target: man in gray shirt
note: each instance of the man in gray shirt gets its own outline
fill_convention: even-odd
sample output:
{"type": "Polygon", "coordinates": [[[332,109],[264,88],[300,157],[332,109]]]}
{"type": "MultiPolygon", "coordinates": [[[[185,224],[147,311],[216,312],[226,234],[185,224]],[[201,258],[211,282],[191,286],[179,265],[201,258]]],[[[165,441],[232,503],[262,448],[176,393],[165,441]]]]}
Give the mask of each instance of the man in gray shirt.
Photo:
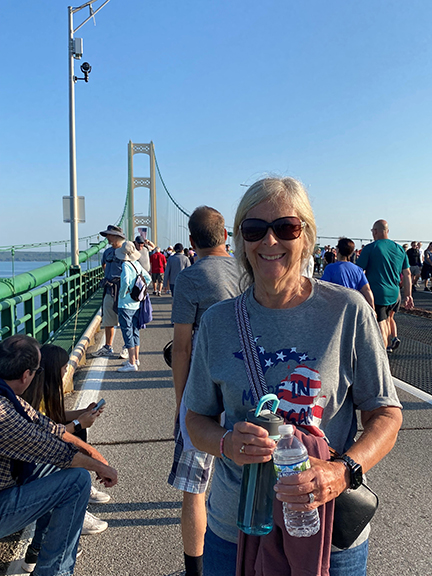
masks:
{"type": "MultiPolygon", "coordinates": [[[[195,264],[179,273],[175,281],[175,294],[173,302],[172,319],[174,326],[173,354],[172,361],[173,377],[176,396],[176,418],[175,433],[176,441],[173,466],[168,481],[173,486],[183,491],[182,516],[181,520],[186,570],[186,576],[198,576],[202,574],[202,557],[207,519],[206,514],[205,495],[213,459],[209,454],[196,450],[191,443],[185,425],[186,408],[182,402],[183,395],[188,377],[193,345],[192,341],[198,330],[201,318],[204,312],[215,303],[237,296],[240,292],[239,285],[240,275],[237,263],[225,250],[225,243],[227,236],[223,216],[213,208],[202,206],[194,211],[189,220],[190,241],[199,258],[195,264]]],[[[168,266],[175,256],[168,260],[168,266]]]]}
{"type": "Polygon", "coordinates": [[[175,253],[167,259],[167,264],[165,269],[164,278],[163,288],[167,288],[169,284],[172,296],[174,296],[174,287],[178,274],[184,269],[192,265],[191,264],[190,260],[184,255],[183,251],[184,249],[182,243],[177,243],[174,247],[175,253]]]}
{"type": "Polygon", "coordinates": [[[149,252],[155,249],[155,245],[150,240],[144,239],[141,235],[137,235],[134,242],[135,247],[141,254],[141,255],[138,261],[145,270],[150,273],[150,263],[149,252]]]}

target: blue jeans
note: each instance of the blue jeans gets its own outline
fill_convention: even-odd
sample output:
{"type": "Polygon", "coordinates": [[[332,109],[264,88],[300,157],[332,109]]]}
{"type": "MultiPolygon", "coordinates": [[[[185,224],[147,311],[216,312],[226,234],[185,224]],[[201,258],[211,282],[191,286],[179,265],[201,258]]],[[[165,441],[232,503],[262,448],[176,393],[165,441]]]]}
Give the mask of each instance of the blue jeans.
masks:
{"type": "MultiPolygon", "coordinates": [[[[203,576],[235,576],[236,570],[236,565],[237,545],[224,540],[219,537],[215,534],[207,527],[205,538],[203,564],[203,576]]],[[[330,576],[366,576],[366,568],[368,553],[368,541],[364,541],[366,542],[355,548],[331,553],[330,572],[330,576]]]]}
{"type": "Polygon", "coordinates": [[[207,526],[205,536],[203,562],[203,576],[235,576],[236,568],[237,544],[226,541],[218,536],[207,526]]]}
{"type": "Polygon", "coordinates": [[[38,466],[30,478],[22,486],[16,486],[0,491],[0,537],[4,537],[22,529],[36,520],[42,518],[45,529],[41,543],[42,545],[34,572],[35,576],[69,576],[73,574],[77,549],[90,492],[91,480],[88,471],[81,468],[60,469],[51,467],[47,475],[47,466],[38,466]]]}
{"type": "Polygon", "coordinates": [[[345,576],[349,575],[356,576],[366,576],[368,553],[368,539],[360,545],[354,548],[331,553],[330,572],[330,576],[345,576]]]}
{"type": "Polygon", "coordinates": [[[118,314],[119,322],[124,341],[125,347],[129,349],[140,345],[139,317],[140,313],[139,308],[136,310],[125,308],[118,308],[118,314]]]}

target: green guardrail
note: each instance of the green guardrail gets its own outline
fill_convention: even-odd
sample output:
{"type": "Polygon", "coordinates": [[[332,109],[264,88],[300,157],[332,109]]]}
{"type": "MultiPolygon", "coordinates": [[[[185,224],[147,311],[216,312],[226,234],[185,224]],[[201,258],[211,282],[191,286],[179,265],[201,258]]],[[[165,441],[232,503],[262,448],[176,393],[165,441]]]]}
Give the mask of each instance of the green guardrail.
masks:
{"type": "Polygon", "coordinates": [[[78,333],[78,323],[80,311],[88,300],[99,290],[101,296],[100,282],[104,275],[102,267],[98,266],[83,273],[79,272],[63,279],[57,280],[21,294],[0,301],[0,338],[3,339],[17,333],[23,333],[32,336],[42,343],[55,340],[55,334],[61,330],[67,322],[70,335],[71,347],[75,344],[76,340],[82,335],[78,333]]]}
{"type": "MultiPolygon", "coordinates": [[[[50,264],[16,276],[12,278],[0,278],[0,301],[15,296],[26,293],[28,291],[49,281],[58,276],[62,276],[71,266],[71,257],[63,260],[58,260],[50,264]]],[[[79,252],[79,262],[81,263],[86,261],[101,250],[107,245],[107,239],[104,240],[85,251],[79,252]]]]}
{"type": "MultiPolygon", "coordinates": [[[[55,342],[70,352],[91,321],[101,304],[103,291],[100,287],[100,281],[105,275],[100,265],[85,271],[71,267],[71,257],[54,261],[50,264],[10,278],[0,278],[0,340],[21,332],[35,338],[41,343],[55,342]],[[56,279],[68,272],[68,277],[56,279]]],[[[79,264],[88,261],[107,246],[107,239],[104,240],[79,253],[79,264]]],[[[19,248],[47,246],[64,242],[64,241],[7,247],[0,247],[1,251],[13,250],[19,248]]],[[[127,195],[123,211],[116,225],[122,226],[125,218],[128,197],[127,195]]]]}

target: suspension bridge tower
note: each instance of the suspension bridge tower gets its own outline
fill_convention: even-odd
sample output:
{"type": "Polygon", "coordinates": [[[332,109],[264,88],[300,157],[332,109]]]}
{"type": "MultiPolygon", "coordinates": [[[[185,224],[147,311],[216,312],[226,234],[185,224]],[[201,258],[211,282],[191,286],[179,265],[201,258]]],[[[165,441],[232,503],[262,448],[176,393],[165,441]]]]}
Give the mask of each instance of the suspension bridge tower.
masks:
{"type": "Polygon", "coordinates": [[[128,146],[128,193],[127,216],[127,228],[126,232],[129,240],[134,240],[136,226],[147,226],[151,231],[149,236],[152,242],[157,245],[157,218],[156,195],[155,161],[154,145],[152,141],[148,144],[139,144],[129,141],[128,146]],[[149,214],[146,216],[136,216],[134,210],[134,193],[135,189],[141,187],[148,188],[150,192],[149,214]],[[150,167],[150,177],[135,177],[133,169],[133,158],[136,153],[141,153],[149,155],[150,167]]]}

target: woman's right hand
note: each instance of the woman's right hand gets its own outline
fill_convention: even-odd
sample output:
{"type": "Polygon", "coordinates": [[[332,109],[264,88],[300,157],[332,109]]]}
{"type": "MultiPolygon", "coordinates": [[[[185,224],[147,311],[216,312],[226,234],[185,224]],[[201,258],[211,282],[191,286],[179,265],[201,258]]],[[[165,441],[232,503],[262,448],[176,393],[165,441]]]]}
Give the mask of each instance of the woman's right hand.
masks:
{"type": "Polygon", "coordinates": [[[96,419],[99,415],[99,411],[95,412],[93,412],[93,407],[91,410],[87,411],[80,415],[78,419],[82,427],[86,429],[87,428],[91,427],[96,419]]]}
{"type": "Polygon", "coordinates": [[[239,465],[267,462],[271,459],[274,450],[276,446],[276,442],[269,437],[267,432],[264,428],[248,422],[242,421],[235,424],[232,432],[225,437],[224,444],[224,451],[225,455],[239,465]]]}

